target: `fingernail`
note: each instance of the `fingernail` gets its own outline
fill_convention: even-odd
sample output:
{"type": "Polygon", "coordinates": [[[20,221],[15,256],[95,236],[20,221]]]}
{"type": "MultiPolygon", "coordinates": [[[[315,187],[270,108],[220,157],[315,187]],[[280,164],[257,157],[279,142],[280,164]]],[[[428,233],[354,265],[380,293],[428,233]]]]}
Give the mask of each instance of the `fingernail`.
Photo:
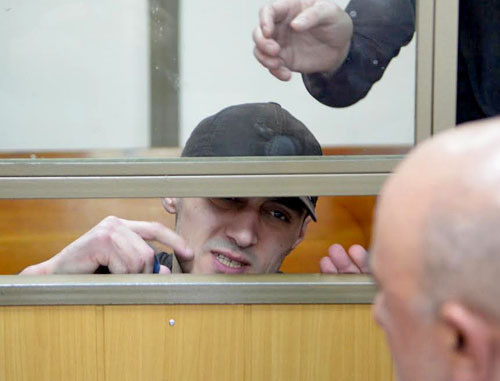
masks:
{"type": "Polygon", "coordinates": [[[300,16],[296,18],[291,22],[296,26],[301,26],[305,24],[306,22],[306,18],[302,16],[300,16]]]}

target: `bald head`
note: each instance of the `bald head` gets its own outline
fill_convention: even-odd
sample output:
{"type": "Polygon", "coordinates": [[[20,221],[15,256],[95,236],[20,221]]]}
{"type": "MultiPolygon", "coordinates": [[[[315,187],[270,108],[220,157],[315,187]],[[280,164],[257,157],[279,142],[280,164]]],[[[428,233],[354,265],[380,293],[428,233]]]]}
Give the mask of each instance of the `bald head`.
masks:
{"type": "MultiPolygon", "coordinates": [[[[401,262],[401,268],[416,274],[414,287],[420,289],[436,307],[446,300],[460,300],[470,307],[496,319],[500,322],[500,288],[498,282],[500,273],[500,117],[486,121],[473,123],[440,135],[420,145],[402,163],[384,187],[378,205],[375,233],[376,252],[391,249],[393,260],[401,262]],[[390,239],[398,242],[386,242],[390,239]]],[[[400,278],[405,278],[404,271],[400,278]]]]}

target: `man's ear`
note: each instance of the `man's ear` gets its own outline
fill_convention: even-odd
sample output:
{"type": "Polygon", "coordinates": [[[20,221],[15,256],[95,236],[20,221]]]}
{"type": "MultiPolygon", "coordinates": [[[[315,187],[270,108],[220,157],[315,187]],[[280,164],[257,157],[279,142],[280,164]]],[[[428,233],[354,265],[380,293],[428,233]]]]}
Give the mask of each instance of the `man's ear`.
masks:
{"type": "Polygon", "coordinates": [[[177,199],[175,198],[163,198],[161,201],[164,208],[168,213],[172,214],[176,214],[177,210],[177,199]]]}
{"type": "Polygon", "coordinates": [[[440,312],[440,316],[445,326],[446,332],[446,343],[450,358],[450,364],[452,375],[452,379],[458,381],[484,381],[489,380],[495,365],[493,334],[490,324],[481,316],[458,302],[448,302],[443,305],[440,312]]]}
{"type": "Polygon", "coordinates": [[[291,250],[292,250],[299,245],[302,241],[304,239],[308,224],[312,221],[312,217],[308,215],[304,218],[304,220],[300,229],[299,235],[297,239],[293,245],[292,246],[291,250]]]}

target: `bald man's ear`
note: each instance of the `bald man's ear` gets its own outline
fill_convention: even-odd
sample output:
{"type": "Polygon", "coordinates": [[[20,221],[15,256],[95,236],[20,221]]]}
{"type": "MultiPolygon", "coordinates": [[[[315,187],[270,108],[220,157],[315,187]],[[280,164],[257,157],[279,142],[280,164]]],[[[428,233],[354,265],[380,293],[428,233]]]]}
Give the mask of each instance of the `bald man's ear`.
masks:
{"type": "Polygon", "coordinates": [[[448,302],[442,306],[440,315],[446,330],[446,339],[451,362],[450,367],[453,377],[450,378],[457,381],[485,381],[491,379],[491,373],[495,366],[495,349],[493,341],[493,333],[490,325],[485,319],[461,304],[456,302],[448,302]]]}
{"type": "Polygon", "coordinates": [[[163,198],[161,201],[163,206],[168,213],[172,214],[176,214],[177,210],[177,199],[173,198],[163,198]]]}
{"type": "Polygon", "coordinates": [[[312,217],[308,215],[307,215],[304,220],[301,227],[298,238],[297,239],[293,245],[291,249],[292,250],[299,245],[302,241],[304,239],[308,224],[312,221],[312,217]]]}

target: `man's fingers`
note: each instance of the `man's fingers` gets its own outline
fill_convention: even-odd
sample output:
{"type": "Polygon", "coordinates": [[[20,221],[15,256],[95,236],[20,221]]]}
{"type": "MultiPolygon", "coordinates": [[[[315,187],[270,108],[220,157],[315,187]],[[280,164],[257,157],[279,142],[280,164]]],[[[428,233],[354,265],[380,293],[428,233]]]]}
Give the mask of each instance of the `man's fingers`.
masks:
{"type": "Polygon", "coordinates": [[[311,6],[306,8],[293,19],[290,24],[293,29],[299,32],[308,30],[315,27],[328,24],[332,25],[339,21],[340,17],[344,11],[337,5],[329,1],[317,1],[311,6]]]}
{"type": "Polygon", "coordinates": [[[260,25],[262,29],[264,37],[270,38],[275,32],[276,25],[284,21],[289,17],[293,17],[292,15],[300,12],[301,6],[300,1],[294,0],[279,0],[270,5],[266,5],[262,7],[259,13],[260,25]]]}
{"type": "Polygon", "coordinates": [[[271,17],[274,24],[277,24],[284,21],[288,18],[290,20],[298,15],[301,11],[303,6],[301,1],[297,0],[279,0],[270,5],[269,13],[271,17]]]}
{"type": "Polygon", "coordinates": [[[113,256],[110,260],[107,266],[108,268],[110,273],[115,274],[122,274],[133,273],[128,267],[127,265],[121,256],[113,256]]]}
{"type": "Polygon", "coordinates": [[[140,235],[143,239],[150,240],[155,240],[170,247],[184,260],[190,260],[193,258],[194,254],[191,248],[187,247],[186,243],[182,237],[175,232],[161,224],[160,223],[139,221],[122,220],[131,230],[140,235]]]}
{"type": "Polygon", "coordinates": [[[254,55],[259,62],[266,68],[271,69],[278,69],[281,65],[282,64],[280,59],[279,58],[271,57],[265,55],[260,51],[256,48],[254,50],[254,55]]]}
{"type": "Polygon", "coordinates": [[[337,274],[338,272],[337,268],[335,266],[332,261],[330,257],[323,257],[320,261],[320,269],[321,273],[333,274],[337,274]]]}
{"type": "Polygon", "coordinates": [[[256,49],[261,52],[265,56],[278,57],[280,52],[280,47],[278,43],[274,39],[270,38],[266,38],[262,33],[262,29],[260,27],[256,27],[252,33],[252,37],[255,44],[256,49]]]}
{"type": "Polygon", "coordinates": [[[171,273],[170,269],[167,266],[161,265],[160,266],[159,274],[169,274],[171,273]]]}
{"type": "Polygon", "coordinates": [[[300,13],[291,21],[290,26],[296,31],[305,31],[314,27],[318,25],[319,21],[321,20],[321,16],[319,12],[319,8],[317,3],[310,7],[305,9],[300,13]]]}
{"type": "Polygon", "coordinates": [[[370,270],[368,264],[368,252],[360,245],[355,244],[357,245],[352,245],[348,250],[349,255],[358,268],[360,269],[362,273],[370,273],[370,270]]]}
{"type": "Polygon", "coordinates": [[[342,246],[338,244],[335,244],[329,247],[329,256],[337,269],[339,273],[360,273],[361,271],[349,256],[342,246]]]}
{"type": "Polygon", "coordinates": [[[259,12],[260,26],[262,30],[263,35],[267,38],[269,38],[273,35],[275,26],[274,23],[275,23],[274,18],[274,11],[271,5],[266,5],[261,8],[259,12]]]}
{"type": "Polygon", "coordinates": [[[110,256],[110,265],[115,261],[119,261],[124,263],[129,273],[150,273],[153,271],[154,253],[154,249],[150,246],[135,232],[124,225],[122,225],[115,230],[117,231],[112,233],[112,242],[115,255],[110,256]]]}
{"type": "Polygon", "coordinates": [[[274,76],[279,79],[283,81],[288,81],[291,79],[292,75],[291,71],[287,68],[285,66],[281,66],[277,69],[269,69],[269,72],[274,76]]]}

